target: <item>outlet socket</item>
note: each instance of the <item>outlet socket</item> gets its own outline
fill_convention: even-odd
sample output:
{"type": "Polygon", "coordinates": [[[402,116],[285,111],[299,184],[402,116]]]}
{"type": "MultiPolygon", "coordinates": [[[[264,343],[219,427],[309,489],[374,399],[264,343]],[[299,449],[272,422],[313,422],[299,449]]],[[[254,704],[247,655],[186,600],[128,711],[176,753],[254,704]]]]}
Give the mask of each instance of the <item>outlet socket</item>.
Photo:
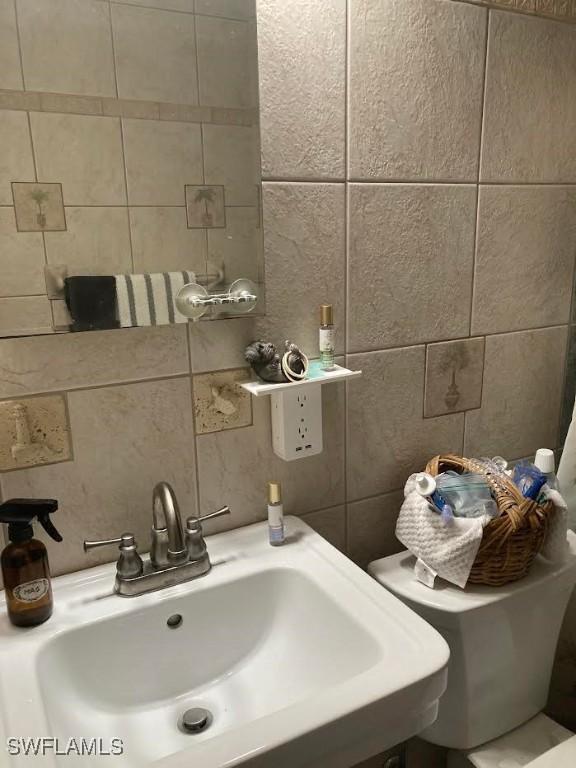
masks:
{"type": "Polygon", "coordinates": [[[304,387],[297,387],[292,390],[285,390],[271,395],[271,410],[273,449],[278,456],[286,461],[290,461],[321,453],[323,449],[322,420],[322,387],[320,383],[304,387]]]}

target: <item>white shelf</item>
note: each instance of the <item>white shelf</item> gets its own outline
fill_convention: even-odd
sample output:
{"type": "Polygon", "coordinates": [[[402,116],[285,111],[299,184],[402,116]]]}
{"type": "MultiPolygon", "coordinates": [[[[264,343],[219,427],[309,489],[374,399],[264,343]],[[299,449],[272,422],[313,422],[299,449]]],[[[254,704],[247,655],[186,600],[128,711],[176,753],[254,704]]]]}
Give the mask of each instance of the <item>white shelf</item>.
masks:
{"type": "Polygon", "coordinates": [[[259,381],[254,381],[244,382],[240,385],[246,390],[255,396],[269,395],[285,391],[309,386],[315,384],[327,384],[349,379],[360,377],[363,371],[352,371],[341,366],[335,365],[333,369],[329,371],[322,370],[321,365],[319,361],[311,361],[308,374],[308,378],[300,382],[270,383],[259,381]]]}

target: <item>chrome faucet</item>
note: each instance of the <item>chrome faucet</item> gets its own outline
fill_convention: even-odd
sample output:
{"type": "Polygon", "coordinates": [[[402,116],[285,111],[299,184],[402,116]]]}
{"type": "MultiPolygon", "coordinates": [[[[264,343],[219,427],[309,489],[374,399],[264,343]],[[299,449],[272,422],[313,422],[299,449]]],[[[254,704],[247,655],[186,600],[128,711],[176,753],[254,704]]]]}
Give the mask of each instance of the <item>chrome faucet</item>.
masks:
{"type": "Polygon", "coordinates": [[[160,482],[153,488],[153,516],[152,539],[150,557],[155,567],[165,567],[169,565],[178,565],[188,560],[188,554],[184,542],[184,534],[177,499],[171,486],[166,482],[160,482]]]}
{"type": "Polygon", "coordinates": [[[84,552],[97,547],[119,544],[119,554],[114,591],[121,596],[135,596],[194,579],[208,572],[211,566],[201,525],[202,521],[230,513],[230,509],[226,506],[206,515],[188,517],[184,531],[176,497],[172,488],[167,482],[160,482],[153,489],[153,520],[150,555],[148,559],[143,560],[138,553],[134,536],[128,532],[118,538],[99,541],[84,541],[84,552]]]}

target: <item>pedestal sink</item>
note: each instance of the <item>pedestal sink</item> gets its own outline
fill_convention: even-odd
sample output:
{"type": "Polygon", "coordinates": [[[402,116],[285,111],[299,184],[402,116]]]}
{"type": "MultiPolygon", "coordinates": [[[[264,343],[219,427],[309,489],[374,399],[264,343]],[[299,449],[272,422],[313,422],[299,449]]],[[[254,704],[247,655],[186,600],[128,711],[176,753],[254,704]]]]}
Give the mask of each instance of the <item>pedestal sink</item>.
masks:
{"type": "Polygon", "coordinates": [[[136,598],[122,598],[112,594],[113,564],[54,579],[55,613],[46,624],[32,630],[17,630],[9,625],[0,601],[0,740],[11,739],[12,751],[21,751],[28,737],[54,737],[54,749],[43,744],[44,757],[8,756],[8,765],[39,764],[50,766],[111,765],[120,768],[220,768],[243,765],[253,768],[346,768],[415,734],[435,720],[438,700],[445,688],[448,648],[441,636],[296,517],[287,519],[288,541],[282,548],[269,547],[266,526],[260,524],[207,538],[214,569],[195,581],[136,598]],[[188,732],[181,719],[188,710],[205,711],[194,732],[188,732]],[[85,753],[89,745],[93,750],[121,744],[122,754],[105,758],[85,753]],[[68,750],[71,738],[76,740],[85,754],[55,755],[68,750]]]}

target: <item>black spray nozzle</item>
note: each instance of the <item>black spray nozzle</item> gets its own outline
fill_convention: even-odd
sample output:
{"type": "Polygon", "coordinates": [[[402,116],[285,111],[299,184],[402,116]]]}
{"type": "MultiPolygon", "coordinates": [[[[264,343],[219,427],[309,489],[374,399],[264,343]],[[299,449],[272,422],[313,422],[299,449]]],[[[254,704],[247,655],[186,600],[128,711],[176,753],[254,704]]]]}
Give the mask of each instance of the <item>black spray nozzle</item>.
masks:
{"type": "Polygon", "coordinates": [[[29,539],[32,535],[31,524],[36,517],[48,535],[57,542],[62,541],[62,537],[52,523],[49,516],[58,509],[58,501],[51,499],[12,499],[0,504],[0,522],[9,523],[9,537],[12,541],[29,539]]]}

